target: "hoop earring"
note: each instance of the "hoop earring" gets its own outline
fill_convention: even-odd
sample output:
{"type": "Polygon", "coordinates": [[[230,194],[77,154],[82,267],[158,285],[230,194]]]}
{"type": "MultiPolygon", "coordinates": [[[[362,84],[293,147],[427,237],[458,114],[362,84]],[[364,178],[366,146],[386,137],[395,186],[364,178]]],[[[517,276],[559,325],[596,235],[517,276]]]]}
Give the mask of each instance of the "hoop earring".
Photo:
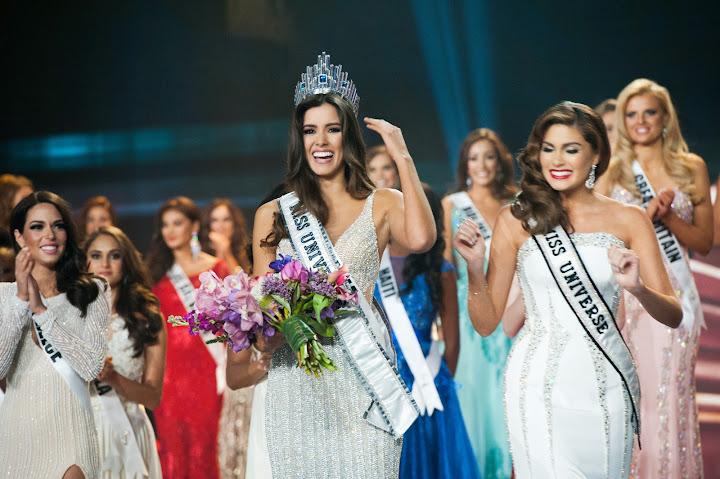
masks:
{"type": "Polygon", "coordinates": [[[201,246],[198,237],[198,232],[194,231],[192,234],[192,239],[191,237],[190,243],[193,259],[195,261],[197,261],[199,254],[201,250],[201,246]]]}
{"type": "Polygon", "coordinates": [[[592,165],[591,171],[590,172],[588,178],[585,183],[586,188],[591,189],[593,189],[595,183],[596,175],[595,170],[596,172],[597,165],[592,165]]]}

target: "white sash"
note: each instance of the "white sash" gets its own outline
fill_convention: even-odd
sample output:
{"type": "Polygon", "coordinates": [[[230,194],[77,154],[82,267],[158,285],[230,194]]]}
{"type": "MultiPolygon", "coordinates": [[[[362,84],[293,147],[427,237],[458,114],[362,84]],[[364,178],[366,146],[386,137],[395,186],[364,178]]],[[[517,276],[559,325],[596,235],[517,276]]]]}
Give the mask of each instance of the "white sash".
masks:
{"type": "Polygon", "coordinates": [[[638,376],[632,356],[620,332],[613,315],[589,274],[568,234],[562,226],[558,226],[545,235],[534,235],[533,238],[539,248],[558,287],[586,333],[621,377],[624,386],[631,399],[633,411],[631,420],[635,433],[639,435],[640,424],[639,411],[640,389],[638,376]]]}
{"type": "Polygon", "coordinates": [[[62,377],[88,413],[92,414],[92,410],[90,404],[90,399],[88,387],[88,383],[75,371],[67,360],[62,355],[62,353],[54,348],[47,338],[44,337],[41,329],[37,323],[33,320],[33,324],[39,343],[47,358],[51,363],[55,369],[62,377]]]}
{"type": "Polygon", "coordinates": [[[492,230],[482,216],[469,196],[467,192],[462,191],[451,194],[450,196],[454,204],[463,212],[464,216],[473,220],[478,226],[486,245],[485,260],[487,262],[489,258],[490,246],[492,235],[492,230]]]}
{"type": "MultiPolygon", "coordinates": [[[[176,262],[168,271],[167,275],[175,289],[185,308],[188,313],[194,309],[195,301],[194,293],[195,289],[185,272],[176,262]]],[[[225,390],[226,383],[225,370],[227,354],[225,343],[212,343],[205,345],[216,364],[216,391],[218,395],[222,395],[225,390]]],[[[215,337],[210,331],[202,331],[200,335],[204,342],[215,337]]]]}
{"type": "MultiPolygon", "coordinates": [[[[111,471],[111,478],[119,478],[124,468],[125,477],[132,479],[141,479],[149,476],[143,457],[136,439],[133,424],[115,390],[107,384],[95,379],[94,384],[98,397],[110,426],[112,439],[110,443],[110,450],[101,466],[102,471],[111,471]]],[[[136,427],[143,422],[142,416],[136,414],[132,419],[136,427]]],[[[137,407],[136,412],[142,414],[141,410],[137,407]]]]}
{"type": "MultiPolygon", "coordinates": [[[[654,226],[658,242],[674,276],[681,286],[683,291],[681,303],[683,313],[682,326],[691,331],[694,325],[695,318],[698,314],[697,304],[699,299],[699,294],[688,263],[683,253],[679,242],[676,237],[665,224],[660,221],[655,221],[654,226]]],[[[634,160],[632,167],[636,183],[640,192],[643,209],[646,209],[649,201],[656,196],[654,191],[639,162],[634,160]]],[[[701,325],[704,326],[704,317],[700,314],[701,325]]]]}
{"type": "MultiPolygon", "coordinates": [[[[401,437],[418,416],[418,410],[412,397],[396,368],[392,342],[386,326],[382,320],[378,320],[367,300],[350,276],[348,283],[358,296],[359,311],[344,316],[333,323],[345,353],[372,400],[371,404],[363,417],[373,425],[387,431],[396,437],[401,437]]],[[[324,268],[329,272],[337,270],[341,263],[322,225],[309,211],[297,214],[293,212],[299,201],[294,193],[288,193],[277,201],[295,253],[305,266],[313,269],[324,268]]]]}
{"type": "Polygon", "coordinates": [[[412,394],[422,415],[426,413],[431,416],[435,409],[443,411],[443,406],[434,383],[434,377],[429,368],[411,322],[400,297],[389,254],[389,248],[386,248],[381,261],[377,287],[382,298],[382,302],[399,345],[403,352],[409,368],[414,377],[414,381],[411,387],[412,394]]]}

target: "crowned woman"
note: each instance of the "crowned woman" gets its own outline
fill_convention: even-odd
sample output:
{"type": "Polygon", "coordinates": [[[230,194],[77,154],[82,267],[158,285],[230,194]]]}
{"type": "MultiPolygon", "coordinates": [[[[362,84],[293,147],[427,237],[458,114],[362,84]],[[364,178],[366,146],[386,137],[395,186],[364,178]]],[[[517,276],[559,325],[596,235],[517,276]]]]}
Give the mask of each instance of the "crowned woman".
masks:
{"type": "Polygon", "coordinates": [[[391,189],[374,189],[365,169],[365,147],[357,119],[358,99],[355,87],[341,67],[330,64],[328,55],[322,54],[297,85],[287,159],[286,189],[292,192],[259,208],[256,214],[253,237],[254,273],[263,274],[278,254],[293,254],[308,267],[323,265],[331,272],[346,264],[360,297],[357,312],[334,322],[336,335],[321,342],[340,370],[327,373],[319,380],[294,366],[296,357],[281,334],[256,341],[257,360],[252,362],[250,350],[231,356],[228,367],[228,383],[238,388],[261,380],[267,371],[267,382],[256,387],[249,445],[248,477],[301,478],[313,477],[380,478],[397,477],[403,434],[417,417],[416,405],[395,367],[395,356],[388,330],[376,309],[369,305],[379,269],[379,259],[390,239],[412,252],[425,252],[436,242],[434,219],[400,129],[382,120],[365,118],[366,127],[380,134],[398,170],[403,192],[391,189]],[[264,404],[264,413],[260,418],[254,406],[264,404]],[[262,464],[269,464],[270,471],[264,471],[262,464]]]}

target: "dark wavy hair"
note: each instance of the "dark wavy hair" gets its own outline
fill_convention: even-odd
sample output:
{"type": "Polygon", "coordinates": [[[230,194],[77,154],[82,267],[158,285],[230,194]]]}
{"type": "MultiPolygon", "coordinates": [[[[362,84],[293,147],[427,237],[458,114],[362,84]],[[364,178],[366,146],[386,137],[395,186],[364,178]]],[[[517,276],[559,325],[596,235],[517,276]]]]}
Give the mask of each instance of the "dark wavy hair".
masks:
{"type": "Polygon", "coordinates": [[[115,303],[115,310],[125,321],[126,328],[133,343],[135,352],[134,357],[138,357],[143,353],[145,346],[155,344],[159,333],[163,326],[163,319],[160,309],[158,298],[152,293],[149,277],[141,256],[131,241],[123,231],[114,226],[103,226],[88,236],[83,247],[83,252],[88,263],[88,255],[91,245],[99,236],[104,235],[111,237],[117,242],[121,255],[123,276],[117,288],[117,293],[115,303]]]}
{"type": "Polygon", "coordinates": [[[479,128],[469,132],[460,147],[456,177],[456,186],[454,191],[463,191],[467,190],[469,151],[472,146],[479,141],[488,141],[494,146],[498,160],[498,167],[492,185],[492,193],[495,198],[501,200],[509,199],[517,192],[517,188],[514,183],[514,163],[512,155],[506,145],[501,141],[499,137],[494,131],[487,128],[479,128]]]}
{"type": "Polygon", "coordinates": [[[416,277],[424,274],[429,288],[432,303],[437,310],[442,310],[442,296],[443,292],[441,276],[445,249],[443,211],[442,203],[440,198],[429,185],[423,183],[423,188],[434,217],[437,234],[437,239],[434,245],[425,253],[408,255],[402,271],[404,284],[401,290],[401,294],[408,294],[416,277]]]}
{"type": "Polygon", "coordinates": [[[174,256],[172,251],[165,242],[162,236],[162,218],[166,211],[175,210],[186,216],[192,222],[199,222],[201,218],[201,211],[190,198],[182,196],[178,196],[163,203],[156,213],[154,221],[154,229],[149,250],[147,256],[147,263],[151,280],[153,285],[158,283],[172,266],[174,262],[174,256]]]}
{"type": "MultiPolygon", "coordinates": [[[[70,205],[58,195],[48,191],[39,191],[30,194],[25,198],[13,209],[10,219],[10,226],[12,231],[24,232],[28,213],[32,208],[39,204],[45,203],[53,205],[61,215],[67,234],[65,249],[55,266],[58,292],[65,293],[70,303],[81,311],[82,318],[86,315],[88,306],[98,297],[99,291],[93,279],[100,279],[105,282],[104,278],[90,274],[85,271],[84,255],[78,243],[77,234],[70,210],[70,205]]],[[[13,241],[16,254],[21,248],[13,234],[13,241]]]]}
{"type": "Polygon", "coordinates": [[[231,243],[231,251],[236,260],[243,264],[242,259],[247,258],[247,249],[250,242],[250,238],[247,232],[247,223],[245,217],[240,209],[232,203],[230,199],[224,198],[216,198],[203,209],[200,223],[199,238],[203,251],[215,255],[209,236],[211,229],[211,215],[214,210],[221,206],[226,206],[233,221],[233,232],[230,239],[231,243]]]}
{"type": "Polygon", "coordinates": [[[86,237],[86,231],[87,217],[90,210],[95,207],[100,207],[106,210],[110,217],[112,225],[117,225],[117,215],[111,202],[106,196],[96,196],[89,199],[84,203],[80,212],[77,218],[78,232],[81,237],[86,237]]]}
{"type": "MultiPolygon", "coordinates": [[[[308,110],[326,104],[334,106],[338,112],[342,126],[344,173],[347,184],[347,191],[353,198],[362,199],[367,198],[374,188],[368,176],[365,164],[366,149],[358,121],[351,105],[339,95],[334,93],[312,95],[306,98],[295,108],[291,124],[286,166],[285,187],[286,191],[294,191],[300,200],[296,211],[309,211],[322,223],[326,222],[329,214],[327,205],[321,195],[318,177],[311,169],[306,158],[303,136],[304,115],[308,110]]],[[[275,247],[281,239],[288,236],[280,214],[276,212],[272,232],[260,243],[264,247],[275,247]]]]}
{"type": "Polygon", "coordinates": [[[596,170],[596,177],[600,177],[607,169],[610,157],[610,147],[604,123],[598,114],[592,109],[582,104],[567,101],[558,104],[547,110],[536,120],[526,146],[517,158],[522,172],[520,185],[521,191],[511,209],[513,216],[522,221],[523,227],[529,234],[546,234],[557,225],[561,225],[567,229],[572,230],[568,214],[563,207],[560,193],[552,188],[545,179],[540,162],[540,151],[545,135],[550,127],[558,124],[576,128],[598,155],[599,161],[596,170]]]}

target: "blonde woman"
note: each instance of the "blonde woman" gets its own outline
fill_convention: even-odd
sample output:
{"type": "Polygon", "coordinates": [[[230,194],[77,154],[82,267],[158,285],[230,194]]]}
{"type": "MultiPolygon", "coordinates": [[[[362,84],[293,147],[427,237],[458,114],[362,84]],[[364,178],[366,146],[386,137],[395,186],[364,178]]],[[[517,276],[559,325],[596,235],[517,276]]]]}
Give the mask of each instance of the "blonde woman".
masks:
{"type": "Polygon", "coordinates": [[[699,336],[703,318],[698,292],[687,263],[689,250],[706,255],[713,244],[713,216],[707,169],[702,158],[689,152],[680,130],[677,116],[667,89],[650,80],[638,78],[623,89],[618,98],[616,123],[617,137],[613,159],[606,177],[599,183],[600,191],[618,200],[643,207],[654,225],[666,268],[683,307],[683,320],[680,328],[672,329],[651,320],[647,312],[632,295],[626,295],[626,324],[623,334],[636,362],[642,391],[641,414],[645,421],[642,448],[634,456],[632,470],[634,477],[702,477],[702,459],[695,398],[695,365],[699,336]]]}

